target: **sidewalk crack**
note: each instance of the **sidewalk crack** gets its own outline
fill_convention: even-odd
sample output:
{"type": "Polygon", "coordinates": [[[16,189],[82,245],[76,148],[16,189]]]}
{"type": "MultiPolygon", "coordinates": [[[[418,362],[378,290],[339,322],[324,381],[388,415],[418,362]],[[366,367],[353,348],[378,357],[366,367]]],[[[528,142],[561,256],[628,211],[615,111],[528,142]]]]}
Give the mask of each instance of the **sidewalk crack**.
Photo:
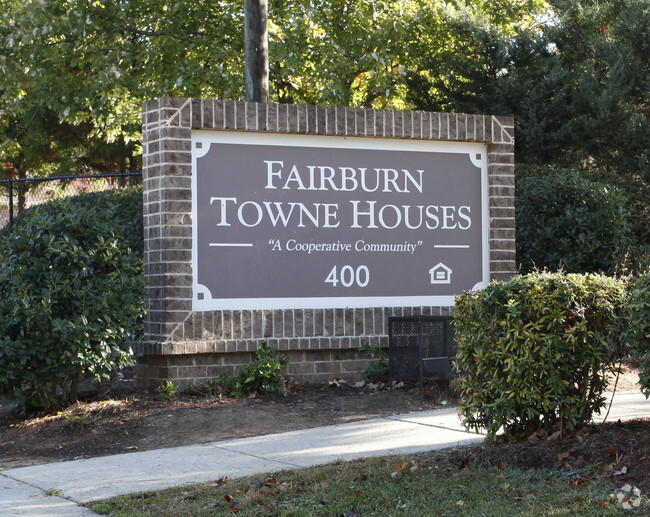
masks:
{"type": "Polygon", "coordinates": [[[241,455],[266,461],[273,462],[289,466],[293,468],[303,468],[303,465],[296,464],[286,461],[274,459],[271,459],[265,456],[257,455],[240,451],[235,449],[231,449],[226,447],[221,446],[213,445],[213,447],[219,449],[233,453],[241,454],[241,455]]]}

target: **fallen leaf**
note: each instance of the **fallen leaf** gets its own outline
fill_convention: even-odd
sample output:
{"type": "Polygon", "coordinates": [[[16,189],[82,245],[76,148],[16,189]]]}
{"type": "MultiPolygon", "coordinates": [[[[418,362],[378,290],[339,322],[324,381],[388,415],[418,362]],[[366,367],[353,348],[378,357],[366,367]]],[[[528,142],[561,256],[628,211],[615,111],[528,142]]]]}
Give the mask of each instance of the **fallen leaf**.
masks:
{"type": "Polygon", "coordinates": [[[291,388],[298,389],[302,389],[302,385],[293,379],[290,379],[288,382],[288,386],[291,388]]]}
{"type": "Polygon", "coordinates": [[[464,458],[461,458],[461,463],[459,468],[462,470],[463,469],[470,469],[470,463],[474,456],[472,455],[470,455],[464,458]]]}
{"type": "Polygon", "coordinates": [[[582,487],[586,485],[586,480],[580,477],[578,477],[573,479],[569,480],[569,486],[572,488],[578,488],[582,487]]]}
{"type": "Polygon", "coordinates": [[[339,388],[348,387],[348,382],[340,378],[336,378],[329,382],[329,387],[335,388],[339,388]]]}
{"type": "Polygon", "coordinates": [[[398,464],[395,468],[395,472],[401,472],[406,469],[407,465],[408,467],[409,462],[403,462],[405,463],[398,464]]]}
{"type": "Polygon", "coordinates": [[[562,432],[558,430],[547,437],[547,440],[552,441],[554,441],[559,440],[562,435],[562,432]]]}
{"type": "Polygon", "coordinates": [[[601,476],[603,477],[607,477],[611,475],[611,474],[614,470],[614,464],[610,464],[604,463],[598,467],[601,472],[601,476]]]}
{"type": "Polygon", "coordinates": [[[583,468],[586,464],[586,463],[583,456],[579,456],[577,460],[573,463],[572,468],[572,469],[577,470],[583,468]]]}
{"type": "Polygon", "coordinates": [[[561,462],[565,460],[569,457],[570,453],[568,452],[565,452],[558,454],[558,461],[561,462]]]}
{"type": "Polygon", "coordinates": [[[462,500],[458,500],[455,504],[456,507],[460,507],[464,506],[464,501],[462,500]]]}
{"type": "Polygon", "coordinates": [[[615,471],[612,475],[612,476],[616,476],[623,475],[627,473],[627,467],[628,466],[624,465],[619,469],[621,470],[615,471]]]}

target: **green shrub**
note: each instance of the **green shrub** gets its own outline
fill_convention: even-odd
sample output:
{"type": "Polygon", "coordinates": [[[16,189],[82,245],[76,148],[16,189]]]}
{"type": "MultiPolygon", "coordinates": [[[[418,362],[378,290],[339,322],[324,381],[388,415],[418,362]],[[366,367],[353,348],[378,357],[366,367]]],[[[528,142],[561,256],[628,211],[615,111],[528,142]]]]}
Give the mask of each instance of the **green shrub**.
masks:
{"type": "Polygon", "coordinates": [[[641,363],[640,382],[642,390],[646,397],[650,397],[650,272],[646,272],[633,280],[630,286],[628,304],[627,330],[624,334],[624,338],[631,347],[631,353],[641,359],[641,363]]]}
{"type": "Polygon", "coordinates": [[[232,391],[233,380],[227,372],[222,372],[218,378],[211,379],[203,384],[197,386],[192,383],[189,383],[185,391],[190,395],[195,396],[219,397],[232,391]]]}
{"type": "Polygon", "coordinates": [[[269,348],[266,344],[262,344],[256,353],[255,360],[249,363],[235,373],[232,384],[232,391],[234,396],[242,396],[249,393],[267,393],[281,390],[284,386],[283,376],[286,371],[288,363],[288,358],[282,354],[277,349],[269,348]]]}
{"type": "Polygon", "coordinates": [[[173,382],[168,380],[166,383],[162,384],[155,390],[158,395],[170,400],[174,399],[177,393],[178,388],[173,382]]]}
{"type": "MultiPolygon", "coordinates": [[[[144,254],[142,185],[98,192],[84,193],[66,199],[73,211],[78,207],[82,210],[86,207],[94,207],[103,211],[109,209],[112,213],[110,220],[122,227],[121,238],[124,242],[120,246],[129,248],[140,256],[144,254]]],[[[14,222],[14,227],[22,226],[32,219],[31,213],[35,211],[43,212],[48,215],[56,215],[61,200],[56,200],[28,208],[17,216],[14,222]]],[[[0,232],[0,237],[6,236],[11,233],[7,225],[0,232]]]]}
{"type": "Polygon", "coordinates": [[[486,289],[476,292],[467,291],[458,297],[454,311],[458,348],[456,363],[460,378],[461,406],[464,423],[468,428],[484,427],[491,438],[502,426],[509,434],[551,427],[557,424],[572,429],[588,420],[606,404],[602,393],[606,387],[605,372],[613,370],[620,353],[619,330],[625,297],[624,281],[600,275],[581,275],[543,272],[517,277],[508,282],[493,282],[486,289]]]}
{"type": "Polygon", "coordinates": [[[121,229],[113,220],[114,208],[96,208],[67,201],[56,201],[45,210],[36,209],[29,212],[11,234],[0,240],[0,393],[17,400],[27,406],[48,408],[57,402],[76,398],[76,387],[80,376],[87,376],[97,381],[107,380],[111,371],[126,366],[132,354],[125,344],[126,337],[140,338],[141,317],[144,312],[142,263],[140,258],[123,245],[121,229]]]}
{"type": "Polygon", "coordinates": [[[516,224],[517,260],[523,273],[537,269],[562,270],[575,273],[602,272],[612,272],[624,257],[631,244],[631,234],[626,208],[627,198],[615,187],[588,179],[573,171],[556,170],[543,173],[528,173],[516,181],[516,224]]]}
{"type": "Polygon", "coordinates": [[[384,347],[379,343],[367,343],[369,342],[361,344],[360,351],[368,354],[373,359],[378,359],[370,365],[364,370],[363,374],[369,382],[374,383],[389,376],[389,366],[387,353],[384,347]]]}

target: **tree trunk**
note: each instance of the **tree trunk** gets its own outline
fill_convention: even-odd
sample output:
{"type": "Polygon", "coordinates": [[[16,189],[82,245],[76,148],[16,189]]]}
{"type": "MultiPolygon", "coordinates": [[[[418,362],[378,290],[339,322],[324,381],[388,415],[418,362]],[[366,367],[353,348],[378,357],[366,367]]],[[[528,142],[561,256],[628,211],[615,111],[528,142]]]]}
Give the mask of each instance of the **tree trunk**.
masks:
{"type": "Polygon", "coordinates": [[[246,102],[268,102],[268,13],[267,0],[244,0],[245,78],[246,102]]]}

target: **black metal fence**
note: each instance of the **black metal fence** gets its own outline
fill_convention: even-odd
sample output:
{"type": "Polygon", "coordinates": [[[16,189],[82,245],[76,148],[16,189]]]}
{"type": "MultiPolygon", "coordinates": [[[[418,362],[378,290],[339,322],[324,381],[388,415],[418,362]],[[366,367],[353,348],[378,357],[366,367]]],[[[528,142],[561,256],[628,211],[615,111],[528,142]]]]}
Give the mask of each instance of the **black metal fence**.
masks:
{"type": "Polygon", "coordinates": [[[132,172],[128,173],[94,174],[13,179],[0,180],[0,228],[7,226],[12,227],[15,217],[22,211],[32,206],[56,199],[74,196],[87,193],[121,188],[141,183],[141,172],[132,172]]]}

